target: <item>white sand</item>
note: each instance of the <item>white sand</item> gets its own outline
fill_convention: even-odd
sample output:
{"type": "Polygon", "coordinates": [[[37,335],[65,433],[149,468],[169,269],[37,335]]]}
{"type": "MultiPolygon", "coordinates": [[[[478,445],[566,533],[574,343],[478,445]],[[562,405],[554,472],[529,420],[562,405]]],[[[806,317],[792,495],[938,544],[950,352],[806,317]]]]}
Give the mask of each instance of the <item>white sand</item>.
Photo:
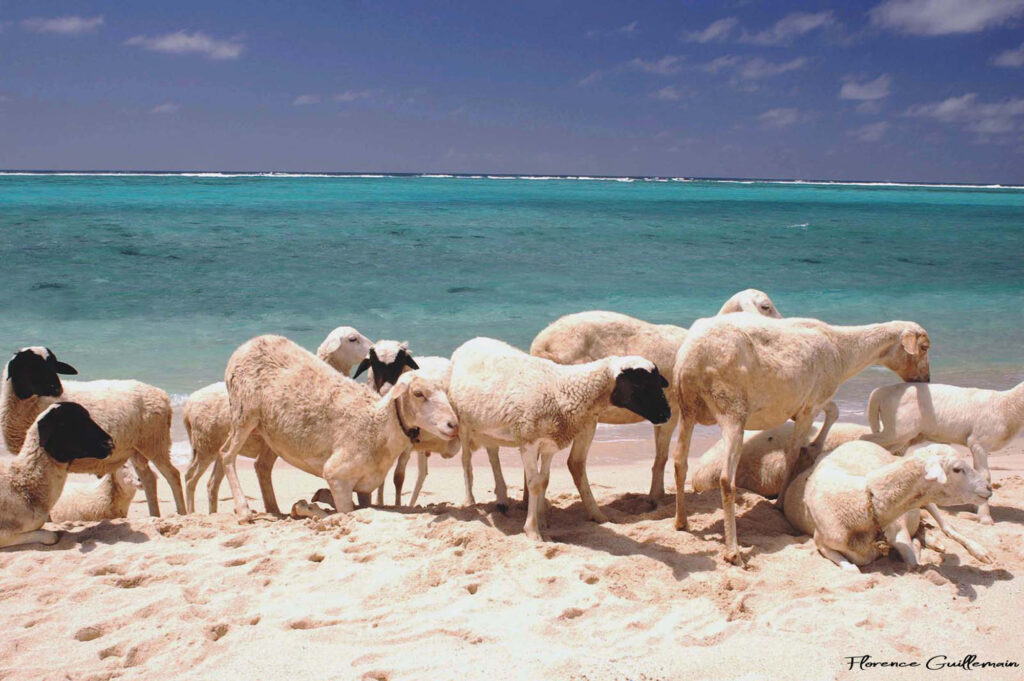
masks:
{"type": "MultiPolygon", "coordinates": [[[[254,525],[237,525],[226,481],[221,489],[221,514],[149,519],[140,492],[126,521],[57,525],[66,532],[57,546],[0,550],[0,679],[155,679],[177,677],[212,679],[711,679],[961,679],[964,672],[905,669],[846,671],[848,655],[920,663],[935,655],[1021,663],[1019,669],[979,670],[970,679],[1024,679],[1022,588],[1018,575],[1024,562],[1024,450],[1019,443],[992,463],[1000,482],[993,505],[994,527],[981,527],[965,509],[955,514],[955,525],[993,550],[995,565],[980,565],[955,544],[947,557],[925,550],[928,569],[909,574],[899,560],[881,559],[859,576],[848,576],[816,553],[808,537],[798,537],[769,502],[751,494],[740,495],[740,543],[750,548],[748,569],[727,566],[720,561],[722,518],[718,493],[688,494],[692,531],[672,530],[672,496],[655,510],[647,503],[651,443],[604,444],[594,463],[633,452],[633,465],[592,465],[590,475],[598,500],[614,523],[587,523],[561,454],[553,464],[549,542],[537,545],[520,534],[525,512],[519,503],[503,516],[491,502],[463,510],[461,470],[452,464],[432,466],[418,510],[362,509],[323,527],[310,520],[260,518],[254,525]]],[[[274,481],[283,509],[324,484],[279,462],[274,481]]],[[[476,474],[477,499],[493,500],[490,471],[480,454],[476,474]]],[[[514,456],[504,456],[506,478],[519,496],[522,475],[514,456]]],[[[262,506],[250,466],[239,470],[255,508],[262,506]]],[[[170,492],[161,479],[162,508],[171,512],[170,492]]],[[[412,463],[406,483],[406,495],[416,474],[412,463]]],[[[198,495],[205,510],[205,479],[198,495]]]]}

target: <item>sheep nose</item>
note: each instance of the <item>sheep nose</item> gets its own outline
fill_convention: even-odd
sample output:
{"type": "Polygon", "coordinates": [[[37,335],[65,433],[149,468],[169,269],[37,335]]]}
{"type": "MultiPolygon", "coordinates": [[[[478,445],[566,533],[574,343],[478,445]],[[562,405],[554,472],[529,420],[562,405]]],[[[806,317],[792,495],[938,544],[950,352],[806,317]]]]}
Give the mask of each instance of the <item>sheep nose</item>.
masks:
{"type": "Polygon", "coordinates": [[[449,420],[445,424],[448,429],[450,433],[453,437],[458,433],[458,425],[457,421],[453,421],[449,420]]]}

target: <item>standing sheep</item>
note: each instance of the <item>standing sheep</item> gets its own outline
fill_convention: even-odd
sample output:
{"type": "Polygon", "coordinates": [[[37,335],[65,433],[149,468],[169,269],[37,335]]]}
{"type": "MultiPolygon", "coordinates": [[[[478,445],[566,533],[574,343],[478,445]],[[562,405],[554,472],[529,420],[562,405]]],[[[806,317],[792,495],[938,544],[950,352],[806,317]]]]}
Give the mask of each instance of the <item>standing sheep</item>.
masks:
{"type": "Polygon", "coordinates": [[[896,457],[883,448],[868,441],[855,441],[843,445],[820,459],[815,466],[796,477],[786,493],[785,514],[794,526],[813,537],[819,552],[845,570],[855,572],[878,557],[880,543],[893,545],[909,565],[919,565],[919,552],[911,539],[920,526],[920,508],[926,508],[944,532],[982,562],[990,562],[987,551],[946,526],[935,506],[975,502],[991,497],[991,485],[960,458],[953,449],[945,445],[935,445],[920,449],[904,457],[896,457]]]}
{"type": "MultiPolygon", "coordinates": [[[[627,409],[655,423],[664,423],[671,414],[663,390],[667,383],[653,362],[640,357],[609,357],[586,364],[567,366],[529,355],[503,342],[487,338],[476,338],[463,344],[452,355],[448,393],[459,418],[467,502],[473,504],[471,454],[479,446],[497,449],[501,446],[518,447],[521,453],[529,496],[528,509],[524,532],[533,539],[542,540],[540,529],[551,460],[554,453],[570,444],[582,432],[594,429],[599,412],[611,405],[627,409]]],[[[570,454],[568,465],[589,517],[599,521],[605,520],[590,490],[583,459],[570,454]]],[[[495,466],[496,490],[499,503],[507,506],[507,493],[499,466],[495,466]]]]}
{"type": "Polygon", "coordinates": [[[440,382],[411,373],[400,377],[390,392],[381,398],[370,389],[334,371],[317,358],[288,339],[278,336],[260,336],[241,345],[230,357],[225,375],[231,410],[231,433],[220,454],[235,501],[235,513],[245,521],[252,516],[236,473],[235,458],[252,433],[261,437],[274,453],[305,472],[325,478],[340,512],[352,511],[352,491],[368,495],[380,485],[394,461],[424,430],[448,441],[458,434],[457,420],[440,382]]]}
{"type": "MultiPolygon", "coordinates": [[[[868,417],[874,435],[866,438],[892,450],[904,448],[913,441],[926,441],[967,446],[971,450],[975,469],[991,481],[988,454],[1006,446],[1024,427],[1024,382],[1009,390],[1000,391],[935,384],[898,384],[875,389],[869,398],[868,417]]],[[[983,524],[993,524],[988,501],[978,505],[978,519],[983,524]]]]}
{"type": "Polygon", "coordinates": [[[176,511],[183,514],[186,510],[180,475],[170,458],[172,409],[167,393],[159,388],[133,380],[98,380],[86,382],[61,382],[58,373],[69,374],[77,373],[73,367],[57,360],[47,347],[29,347],[16,352],[4,369],[0,399],[0,423],[8,449],[13,452],[20,450],[30,424],[48,406],[57,401],[74,401],[84,406],[98,424],[112,436],[116,447],[110,456],[101,461],[94,458],[77,459],[71,463],[70,472],[89,473],[101,476],[114,471],[130,458],[143,487],[151,516],[160,516],[156,479],[146,462],[151,462],[168,482],[174,498],[176,511]]]}
{"type": "MultiPolygon", "coordinates": [[[[219,491],[224,473],[219,454],[229,434],[231,419],[226,385],[221,381],[198,390],[190,395],[183,408],[183,419],[192,449],[192,457],[185,476],[186,507],[189,513],[195,513],[195,492],[199,479],[212,462],[214,467],[207,484],[209,513],[217,512],[219,491]]],[[[372,342],[351,326],[341,326],[332,330],[318,348],[317,357],[345,376],[366,354],[372,342]]],[[[254,468],[260,487],[266,512],[276,515],[280,514],[272,482],[272,469],[277,458],[259,437],[250,437],[238,454],[255,460],[254,468]]]]}
{"type": "MultiPolygon", "coordinates": [[[[736,534],[734,493],[744,429],[769,429],[792,419],[795,423],[786,451],[785,462],[796,462],[798,451],[817,413],[825,409],[825,423],[817,439],[823,441],[839,412],[831,398],[842,383],[872,364],[884,365],[908,381],[929,380],[928,334],[915,322],[896,321],[862,326],[835,326],[813,319],[776,319],[744,314],[697,320],[677,354],[674,379],[681,416],[680,434],[674,453],[676,496],[675,528],[681,531],[687,527],[684,493],[688,453],[695,424],[719,424],[728,452],[720,476],[725,521],[725,560],[742,564],[736,534]]],[[[791,474],[787,469],[779,489],[785,489],[791,474]]]]}
{"type": "Polygon", "coordinates": [[[73,402],[59,402],[45,409],[25,432],[20,453],[12,460],[0,460],[0,548],[30,543],[55,544],[59,538],[55,532],[40,529],[47,520],[51,508],[57,501],[65,485],[70,463],[88,458],[103,459],[109,457],[114,447],[111,437],[93,420],[85,408],[73,402]]]}
{"type": "MultiPolygon", "coordinates": [[[[531,345],[530,354],[568,365],[581,364],[616,355],[639,355],[653,362],[665,378],[671,382],[676,355],[688,332],[685,328],[668,324],[654,324],[619,313],[604,311],[588,311],[564,316],[549,325],[536,336],[531,345]]],[[[667,423],[654,425],[655,454],[650,491],[651,500],[656,503],[664,496],[664,471],[668,456],[670,442],[678,420],[675,393],[671,385],[665,390],[672,412],[667,423]]],[[[782,317],[766,293],[755,289],[747,289],[732,296],[719,311],[719,315],[745,311],[772,317],[782,317]]],[[[629,424],[642,422],[642,418],[624,409],[609,407],[601,412],[597,422],[609,424],[629,424]]],[[[575,459],[585,460],[594,436],[592,429],[581,432],[572,445],[575,459]]]]}

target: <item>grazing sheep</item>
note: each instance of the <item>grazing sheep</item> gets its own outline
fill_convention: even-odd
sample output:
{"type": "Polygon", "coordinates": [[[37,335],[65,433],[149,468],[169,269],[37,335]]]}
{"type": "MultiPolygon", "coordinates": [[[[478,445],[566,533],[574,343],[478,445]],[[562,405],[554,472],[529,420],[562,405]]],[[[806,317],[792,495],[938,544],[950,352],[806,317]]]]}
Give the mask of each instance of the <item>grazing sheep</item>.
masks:
{"type": "MultiPolygon", "coordinates": [[[[619,313],[603,311],[588,311],[564,316],[549,325],[536,336],[531,345],[530,354],[567,365],[581,364],[612,356],[639,355],[653,362],[666,379],[671,381],[676,354],[687,333],[685,328],[667,324],[654,324],[619,313]]],[[[673,413],[666,423],[654,425],[655,454],[649,495],[654,503],[664,497],[664,474],[671,438],[678,421],[678,410],[675,405],[675,392],[670,386],[665,393],[673,413]]],[[[722,307],[719,314],[747,311],[774,317],[781,317],[767,293],[754,289],[747,289],[732,296],[722,307]]],[[[601,412],[597,422],[609,424],[629,424],[642,422],[642,418],[627,410],[610,407],[601,412]]],[[[585,460],[594,436],[593,430],[584,430],[572,444],[573,458],[585,460]]]]}
{"type": "Polygon", "coordinates": [[[85,408],[73,402],[59,402],[45,409],[26,431],[20,452],[14,459],[0,460],[0,548],[30,543],[55,544],[59,538],[55,532],[40,529],[47,520],[51,509],[61,495],[71,462],[85,458],[104,459],[110,456],[115,444],[109,434],[96,423],[85,408]]]}
{"type": "MultiPolygon", "coordinates": [[[[183,419],[192,449],[192,457],[185,476],[186,507],[189,513],[195,513],[195,492],[199,480],[211,463],[214,467],[207,484],[209,513],[217,513],[219,492],[224,473],[219,454],[230,432],[230,412],[226,385],[222,381],[205,387],[191,394],[183,408],[183,419]]],[[[372,342],[352,327],[342,325],[330,332],[317,350],[317,357],[345,376],[366,354],[372,342]]],[[[250,437],[238,454],[255,460],[254,469],[259,483],[266,513],[280,514],[272,483],[272,469],[277,458],[259,437],[250,437]]]]}
{"type": "MultiPolygon", "coordinates": [[[[1009,390],[1000,391],[935,384],[899,384],[879,388],[872,392],[868,404],[868,418],[874,435],[866,438],[889,449],[898,450],[917,440],[967,446],[972,453],[975,469],[991,481],[987,455],[1004,447],[1024,428],[1024,382],[1009,390]]],[[[993,524],[988,502],[978,506],[978,519],[983,524],[993,524]]]]}
{"type": "MultiPolygon", "coordinates": [[[[825,423],[811,447],[818,451],[839,411],[831,399],[841,384],[873,363],[886,366],[908,381],[929,380],[928,335],[918,323],[897,321],[861,326],[833,326],[815,319],[776,319],[746,314],[728,315],[696,321],[679,351],[674,370],[681,425],[674,456],[676,489],[675,529],[687,529],[684,493],[689,445],[695,424],[719,424],[728,453],[720,477],[725,518],[725,560],[742,564],[736,535],[734,493],[744,429],[769,429],[792,419],[796,422],[786,448],[786,462],[793,462],[817,412],[825,409],[825,423]]],[[[784,490],[792,472],[786,470],[780,488],[784,490]]]]}
{"type": "Polygon", "coordinates": [[[103,475],[114,471],[130,458],[145,491],[151,516],[160,516],[156,479],[146,462],[151,462],[167,481],[172,491],[177,513],[186,513],[180,475],[170,458],[172,409],[167,393],[159,388],[133,380],[100,380],[85,382],[61,382],[58,373],[77,373],[71,366],[59,361],[47,347],[29,347],[16,352],[4,369],[0,402],[0,416],[6,444],[10,451],[20,451],[28,427],[39,413],[55,401],[75,401],[87,408],[94,420],[113,437],[115,448],[111,456],[101,461],[94,458],[77,459],[71,463],[70,472],[103,475]]]}
{"type": "Polygon", "coordinates": [[[66,485],[62,494],[50,511],[50,518],[52,522],[71,521],[95,521],[127,517],[133,499],[141,484],[133,469],[125,464],[115,471],[101,478],[98,482],[89,485],[77,484],[66,485]]]}
{"type": "MultiPolygon", "coordinates": [[[[934,445],[920,449],[904,457],[896,457],[880,446],[866,441],[855,441],[843,445],[820,459],[815,466],[796,477],[786,493],[785,514],[794,526],[813,537],[819,552],[845,570],[856,572],[879,556],[880,543],[894,546],[909,565],[920,564],[919,550],[911,540],[920,525],[920,508],[926,508],[946,535],[962,544],[972,555],[984,562],[990,561],[986,550],[945,525],[936,506],[983,501],[992,495],[991,484],[967,465],[948,445],[934,445]]],[[[937,546],[925,533],[926,545],[937,546]]]]}
{"type": "Polygon", "coordinates": [[[230,357],[225,374],[231,410],[231,432],[220,454],[234,498],[236,515],[245,520],[252,516],[235,471],[235,458],[251,434],[258,434],[274,453],[305,472],[325,478],[340,512],[352,511],[352,491],[368,495],[380,485],[394,461],[424,430],[448,441],[458,434],[457,420],[439,381],[411,374],[399,377],[393,388],[382,398],[368,388],[336,372],[309,352],[282,336],[260,336],[241,345],[230,357]]]}
{"type": "MultiPolygon", "coordinates": [[[[814,463],[815,453],[808,451],[809,438],[805,437],[799,452],[807,452],[807,457],[799,457],[799,462],[786,462],[786,445],[790,440],[794,426],[793,422],[787,422],[774,428],[761,431],[745,431],[741,455],[736,474],[736,486],[766,497],[780,496],[784,491],[781,487],[786,470],[790,469],[794,477],[814,463]]],[[[694,492],[701,493],[720,486],[719,479],[727,454],[725,440],[720,440],[702,456],[691,474],[691,485],[694,492]]],[[[871,432],[867,426],[842,422],[832,424],[823,443],[823,452],[830,452],[842,444],[859,439],[871,432]]]]}
{"type": "MultiPolygon", "coordinates": [[[[448,393],[459,419],[467,502],[473,504],[471,454],[479,446],[497,449],[501,446],[518,447],[522,456],[529,498],[525,533],[533,539],[541,539],[540,524],[551,459],[555,452],[568,445],[583,432],[594,428],[599,413],[610,404],[630,410],[655,423],[665,422],[671,414],[663,390],[667,383],[653,362],[640,357],[610,357],[586,364],[567,366],[529,355],[503,342],[487,338],[476,338],[463,344],[452,355],[448,393]]],[[[570,455],[568,465],[589,516],[598,521],[605,519],[591,493],[583,460],[570,455]]],[[[507,493],[499,466],[493,464],[498,502],[507,506],[507,493]]]]}

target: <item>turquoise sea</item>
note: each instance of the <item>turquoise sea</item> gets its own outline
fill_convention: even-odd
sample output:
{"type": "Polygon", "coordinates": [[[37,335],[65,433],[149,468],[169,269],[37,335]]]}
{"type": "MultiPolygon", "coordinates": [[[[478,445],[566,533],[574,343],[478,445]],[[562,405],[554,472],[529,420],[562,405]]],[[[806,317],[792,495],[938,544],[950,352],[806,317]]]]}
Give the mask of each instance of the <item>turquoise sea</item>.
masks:
{"type": "MultiPolygon", "coordinates": [[[[595,308],[616,310],[653,321],[689,326],[693,319],[712,314],[735,291],[752,286],[768,291],[784,316],[811,316],[846,324],[912,318],[930,330],[934,380],[1005,388],[1024,377],[1024,188],[723,181],[395,176],[5,174],[0,177],[0,350],[43,343],[80,370],[83,379],[134,376],[181,396],[221,377],[226,360],[237,345],[258,333],[281,333],[313,349],[334,325],[354,325],[371,338],[405,338],[419,354],[448,354],[465,339],[488,334],[525,348],[540,329],[561,314],[595,308]]],[[[855,412],[871,387],[896,379],[879,368],[845,389],[841,396],[855,412]]]]}

